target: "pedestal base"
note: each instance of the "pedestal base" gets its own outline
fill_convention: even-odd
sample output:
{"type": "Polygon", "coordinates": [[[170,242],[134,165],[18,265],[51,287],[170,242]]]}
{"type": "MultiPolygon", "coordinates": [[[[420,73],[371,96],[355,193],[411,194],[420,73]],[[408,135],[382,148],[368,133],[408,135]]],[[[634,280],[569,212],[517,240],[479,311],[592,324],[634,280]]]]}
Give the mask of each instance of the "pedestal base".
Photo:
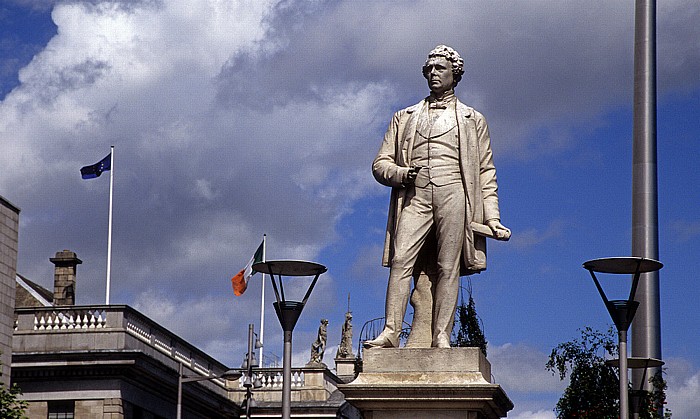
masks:
{"type": "Polygon", "coordinates": [[[347,401],[362,411],[365,419],[433,418],[438,419],[494,419],[504,417],[514,406],[499,385],[491,383],[490,363],[478,348],[458,348],[440,349],[436,348],[416,349],[409,348],[389,349],[382,348],[364,350],[363,370],[352,383],[338,386],[347,401]]]}
{"type": "Polygon", "coordinates": [[[340,378],[343,383],[349,383],[355,379],[355,366],[357,362],[356,358],[354,356],[346,358],[335,358],[336,376],[340,378]]]}

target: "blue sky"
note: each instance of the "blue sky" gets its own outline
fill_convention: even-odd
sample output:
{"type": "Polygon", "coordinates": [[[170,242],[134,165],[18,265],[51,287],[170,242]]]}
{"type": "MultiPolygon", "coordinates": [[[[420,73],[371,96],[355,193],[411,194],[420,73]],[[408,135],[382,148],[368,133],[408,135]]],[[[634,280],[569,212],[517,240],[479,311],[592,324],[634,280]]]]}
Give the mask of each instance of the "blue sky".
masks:
{"type": "MultiPolygon", "coordinates": [[[[73,249],[84,262],[78,269],[78,304],[103,304],[105,288],[108,179],[80,180],[79,167],[99,161],[115,145],[115,210],[111,301],[136,308],[231,366],[238,365],[244,353],[246,325],[259,322],[259,276],[243,297],[233,298],[229,278],[242,268],[266,233],[268,258],[313,260],[328,266],[294,332],[296,364],[304,364],[320,318],[329,318],[329,346],[337,345],[349,292],[357,337],[364,321],[381,316],[388,271],[379,265],[390,190],[374,182],[369,168],[392,113],[421,99],[428,91],[419,70],[428,51],[441,42],[452,46],[464,55],[466,75],[455,93],[482,112],[489,122],[499,180],[502,222],[514,231],[510,243],[489,243],[489,270],[471,279],[477,308],[483,321],[494,375],[517,406],[509,418],[549,418],[564,385],[544,370],[547,355],[556,344],[574,338],[584,325],[606,330],[610,320],[582,262],[599,257],[630,255],[631,191],[633,2],[513,2],[189,1],[61,1],[3,0],[0,4],[0,194],[21,208],[19,273],[51,288],[53,253],[73,249]]],[[[700,153],[700,10],[693,0],[672,0],[658,5],[658,149],[662,340],[669,381],[669,409],[681,418],[697,410],[700,387],[700,312],[694,308],[700,296],[694,273],[700,270],[700,174],[695,161],[700,153]]],[[[267,294],[266,352],[282,354],[281,332],[267,294]]]]}

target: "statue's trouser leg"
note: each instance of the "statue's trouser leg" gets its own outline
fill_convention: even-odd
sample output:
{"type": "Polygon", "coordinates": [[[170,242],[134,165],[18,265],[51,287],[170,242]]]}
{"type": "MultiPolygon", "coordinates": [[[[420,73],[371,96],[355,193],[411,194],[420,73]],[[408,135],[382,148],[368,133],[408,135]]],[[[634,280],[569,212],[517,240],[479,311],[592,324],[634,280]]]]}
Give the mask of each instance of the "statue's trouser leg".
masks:
{"type": "Polygon", "coordinates": [[[434,233],[430,233],[425,242],[413,270],[414,288],[410,297],[410,303],[413,309],[413,318],[411,322],[411,330],[406,343],[406,347],[417,348],[428,348],[432,346],[433,332],[433,298],[437,281],[437,246],[434,233]]]}
{"type": "Polygon", "coordinates": [[[450,337],[452,331],[459,290],[459,284],[460,262],[465,232],[465,194],[461,183],[452,184],[433,188],[433,211],[437,244],[438,281],[435,288],[433,320],[433,338],[432,347],[449,347],[450,337]]]}
{"type": "Polygon", "coordinates": [[[431,279],[427,273],[419,265],[415,265],[413,274],[414,280],[414,288],[410,296],[410,303],[413,308],[414,313],[411,323],[411,330],[406,343],[406,347],[413,348],[428,348],[432,346],[433,298],[433,292],[431,279]]]}
{"type": "Polygon", "coordinates": [[[394,242],[394,256],[391,267],[387,291],[385,312],[386,316],[385,328],[382,334],[391,341],[393,346],[397,347],[399,335],[402,326],[410,291],[412,272],[420,251],[433,224],[432,205],[432,185],[422,188],[412,187],[407,191],[403,209],[396,230],[394,242]]]}

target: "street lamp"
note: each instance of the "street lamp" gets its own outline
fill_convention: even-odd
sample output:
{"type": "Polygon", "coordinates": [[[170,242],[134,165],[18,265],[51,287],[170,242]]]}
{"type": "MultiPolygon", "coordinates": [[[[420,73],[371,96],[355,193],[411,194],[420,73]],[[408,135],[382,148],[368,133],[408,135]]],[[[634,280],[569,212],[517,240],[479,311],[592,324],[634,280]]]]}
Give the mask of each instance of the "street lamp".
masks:
{"type": "Polygon", "coordinates": [[[193,376],[188,376],[184,375],[184,367],[182,362],[179,362],[178,373],[177,405],[176,416],[177,419],[181,419],[182,415],[182,384],[184,383],[200,381],[212,380],[220,378],[233,379],[240,377],[240,372],[236,370],[230,369],[220,375],[215,375],[203,376],[199,375],[193,376]]]}
{"type": "Polygon", "coordinates": [[[252,266],[255,271],[270,275],[276,300],[273,304],[284,333],[283,372],[282,419],[289,419],[291,415],[291,371],[292,337],[293,330],[312,291],[320,275],[327,271],[326,267],[316,263],[304,261],[283,260],[281,261],[269,261],[257,263],[252,266]],[[314,277],[302,300],[298,301],[286,300],[282,277],[314,277]]]}
{"type": "MultiPolygon", "coordinates": [[[[642,403],[646,398],[647,392],[644,388],[646,373],[649,368],[657,368],[663,366],[664,362],[658,359],[652,358],[628,357],[628,369],[643,369],[642,378],[640,381],[640,389],[632,389],[630,392],[630,405],[633,416],[633,418],[638,418],[641,413],[642,403]]],[[[606,365],[619,368],[620,363],[619,359],[611,359],[606,361],[606,365]]]]}
{"type": "Polygon", "coordinates": [[[597,259],[584,262],[583,267],[588,270],[605,305],[618,331],[618,337],[620,396],[620,419],[629,419],[628,371],[627,342],[627,332],[631,324],[639,304],[634,298],[641,273],[656,272],[664,266],[656,260],[639,257],[615,257],[597,259]],[[628,300],[609,300],[603,290],[595,274],[596,272],[610,274],[632,274],[633,278],[628,300]]]}
{"type": "Polygon", "coordinates": [[[253,373],[253,368],[259,366],[255,359],[254,350],[259,349],[263,347],[262,343],[257,339],[254,339],[254,324],[249,324],[248,337],[248,351],[245,359],[240,369],[245,370],[245,377],[243,385],[246,389],[246,393],[244,402],[246,419],[250,419],[250,410],[254,404],[254,400],[252,396],[252,388],[259,388],[263,386],[259,376],[255,376],[253,373]]]}

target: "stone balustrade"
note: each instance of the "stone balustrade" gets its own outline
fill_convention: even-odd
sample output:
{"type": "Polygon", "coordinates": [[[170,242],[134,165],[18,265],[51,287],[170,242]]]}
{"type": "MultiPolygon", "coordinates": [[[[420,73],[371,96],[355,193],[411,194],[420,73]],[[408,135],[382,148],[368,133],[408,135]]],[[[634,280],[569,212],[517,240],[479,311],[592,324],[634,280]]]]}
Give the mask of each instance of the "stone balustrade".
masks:
{"type": "MultiPolygon", "coordinates": [[[[337,385],[341,383],[340,379],[326,368],[305,366],[300,368],[292,368],[291,375],[292,401],[312,401],[327,400],[333,392],[337,391],[337,385]]],[[[253,389],[255,400],[266,402],[281,402],[282,395],[283,375],[283,368],[255,368],[253,372],[253,380],[259,376],[262,387],[253,389]]],[[[246,388],[242,385],[246,379],[245,373],[231,389],[232,400],[239,402],[243,400],[246,388]]]]}
{"type": "MultiPolygon", "coordinates": [[[[269,390],[281,390],[283,382],[283,372],[282,368],[265,368],[254,370],[252,380],[259,376],[262,386],[260,389],[255,389],[260,391],[269,390]]],[[[291,373],[292,388],[300,388],[305,386],[305,373],[303,368],[292,368],[291,373]]],[[[238,381],[238,385],[239,389],[244,389],[244,383],[248,374],[244,373],[238,381]]]]}

